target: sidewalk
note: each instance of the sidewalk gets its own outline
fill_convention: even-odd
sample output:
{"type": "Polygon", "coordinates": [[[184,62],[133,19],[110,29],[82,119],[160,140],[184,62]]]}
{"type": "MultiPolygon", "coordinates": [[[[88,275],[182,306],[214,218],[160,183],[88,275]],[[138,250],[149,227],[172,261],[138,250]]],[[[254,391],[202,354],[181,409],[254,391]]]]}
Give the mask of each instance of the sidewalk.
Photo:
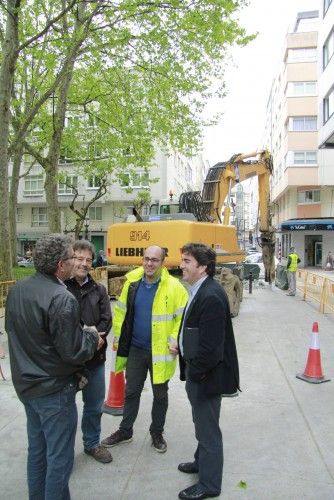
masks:
{"type": "MultiPolygon", "coordinates": [[[[333,500],[334,493],[334,315],[318,313],[316,304],[302,301],[300,296],[288,297],[284,291],[267,286],[253,289],[251,296],[246,290],[239,316],[233,319],[239,357],[242,393],[237,398],[223,399],[221,421],[223,429],[225,462],[222,493],[220,498],[230,500],[333,500]],[[296,374],[304,371],[313,321],[318,321],[323,372],[332,381],[322,384],[310,384],[297,379],[296,374]],[[239,486],[240,480],[246,483],[245,490],[239,486]]],[[[176,377],[170,382],[170,404],[165,432],[168,448],[167,454],[158,454],[152,449],[148,430],[151,406],[151,390],[148,383],[143,393],[139,415],[135,425],[133,442],[112,448],[113,463],[105,465],[100,464],[83,454],[80,428],[77,435],[75,465],[70,485],[73,500],[176,500],[179,491],[193,483],[195,479],[177,471],[177,463],[191,459],[195,446],[195,441],[190,409],[182,383],[176,377]]],[[[27,498],[26,477],[26,435],[24,410],[17,400],[10,381],[0,382],[0,464],[1,476],[0,497],[6,500],[22,500],[27,498]]],[[[103,437],[117,429],[120,418],[104,415],[102,421],[103,437]]],[[[9,374],[8,357],[0,362],[5,373],[9,374]]],[[[109,380],[109,367],[107,362],[106,379],[109,380]]],[[[81,412],[80,394],[77,404],[81,412]]]]}

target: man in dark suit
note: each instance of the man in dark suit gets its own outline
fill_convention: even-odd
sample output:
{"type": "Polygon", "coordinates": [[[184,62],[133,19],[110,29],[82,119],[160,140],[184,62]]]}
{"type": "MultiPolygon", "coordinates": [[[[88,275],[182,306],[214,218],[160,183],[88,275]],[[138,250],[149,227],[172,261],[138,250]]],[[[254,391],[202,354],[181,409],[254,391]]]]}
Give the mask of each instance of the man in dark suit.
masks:
{"type": "Polygon", "coordinates": [[[185,473],[198,473],[198,482],[179,493],[179,499],[202,499],[219,496],[221,491],[223,463],[223,442],[219,421],[222,395],[233,395],[239,390],[239,376],[238,361],[228,301],[225,291],[213,278],[215,273],[216,253],[208,246],[198,243],[190,243],[181,248],[182,256],[180,267],[183,273],[183,278],[190,286],[189,292],[190,296],[179,333],[180,371],[181,380],[186,380],[186,391],[191,405],[196,438],[198,442],[193,461],[179,464],[178,469],[185,473]]]}

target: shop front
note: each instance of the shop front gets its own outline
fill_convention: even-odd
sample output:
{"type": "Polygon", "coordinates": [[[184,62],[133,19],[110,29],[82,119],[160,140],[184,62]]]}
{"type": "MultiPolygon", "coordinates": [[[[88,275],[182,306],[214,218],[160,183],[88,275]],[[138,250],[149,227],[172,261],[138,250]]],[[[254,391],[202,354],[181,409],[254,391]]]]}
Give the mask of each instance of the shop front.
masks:
{"type": "Polygon", "coordinates": [[[294,246],[296,251],[300,257],[302,267],[325,267],[326,259],[329,251],[334,252],[334,218],[319,218],[315,219],[290,219],[281,223],[279,229],[278,235],[281,246],[282,257],[287,258],[290,247],[294,246]]]}

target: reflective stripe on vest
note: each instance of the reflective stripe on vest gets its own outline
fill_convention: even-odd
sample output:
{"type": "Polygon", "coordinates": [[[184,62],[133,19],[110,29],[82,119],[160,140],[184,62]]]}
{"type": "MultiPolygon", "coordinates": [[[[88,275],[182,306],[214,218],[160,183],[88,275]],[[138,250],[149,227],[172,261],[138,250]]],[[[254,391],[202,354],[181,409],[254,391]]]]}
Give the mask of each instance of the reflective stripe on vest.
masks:
{"type": "Polygon", "coordinates": [[[175,360],[175,354],[174,356],[170,354],[165,354],[167,355],[153,355],[152,358],[152,363],[159,362],[164,362],[162,363],[169,362],[174,362],[175,360]]]}
{"type": "Polygon", "coordinates": [[[174,314],[161,314],[163,315],[152,314],[152,323],[153,321],[157,322],[172,321],[174,318],[174,314]]]}
{"type": "Polygon", "coordinates": [[[123,310],[124,311],[126,311],[127,307],[126,309],[126,304],[123,303],[118,300],[116,303],[116,306],[123,310]]]}

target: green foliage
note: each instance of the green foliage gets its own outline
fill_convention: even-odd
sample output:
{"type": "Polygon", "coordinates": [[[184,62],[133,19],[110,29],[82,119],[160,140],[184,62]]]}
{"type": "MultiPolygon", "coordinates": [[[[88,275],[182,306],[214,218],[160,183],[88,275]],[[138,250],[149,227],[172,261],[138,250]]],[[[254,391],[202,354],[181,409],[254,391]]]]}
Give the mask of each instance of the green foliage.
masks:
{"type": "MultiPolygon", "coordinates": [[[[16,112],[17,124],[22,124],[34,107],[39,106],[27,130],[29,141],[37,153],[47,149],[54,131],[54,112],[59,101],[57,77],[66,72],[66,64],[71,56],[75,58],[74,69],[66,105],[70,122],[61,139],[61,149],[66,160],[72,160],[81,174],[115,173],[115,180],[128,168],[149,167],[154,156],[155,146],[158,142],[167,150],[176,150],[190,156],[196,153],[199,146],[203,122],[202,113],[205,103],[211,94],[213,79],[220,79],[219,86],[215,85],[215,94],[223,93],[223,80],[225,61],[229,46],[236,44],[244,45],[252,39],[237,22],[236,14],[247,2],[228,0],[174,0],[170,2],[119,0],[104,3],[88,2],[80,6],[81,20],[78,28],[78,5],[74,6],[33,43],[29,44],[22,50],[16,74],[16,95],[12,104],[16,112]],[[75,51],[76,43],[80,47],[75,51]]],[[[42,29],[48,21],[61,12],[62,2],[43,1],[24,3],[21,9],[20,39],[23,43],[42,29]]]]}
{"type": "Polygon", "coordinates": [[[14,280],[18,280],[32,275],[36,273],[35,268],[23,267],[16,266],[12,268],[13,281],[14,280]]]}
{"type": "MultiPolygon", "coordinates": [[[[56,191],[58,160],[69,162],[85,177],[111,175],[111,182],[116,182],[127,172],[150,168],[158,144],[167,153],[177,151],[188,156],[196,154],[200,146],[204,106],[211,95],[224,95],[224,71],[231,46],[247,44],[255,35],[248,35],[238,22],[237,15],[248,0],[171,0],[164,2],[157,0],[109,0],[105,2],[65,2],[58,0],[39,0],[19,3],[17,9],[19,21],[19,46],[12,101],[6,105],[11,107],[10,149],[11,155],[18,144],[24,143],[26,149],[47,172],[48,186],[49,220],[56,226],[56,191]]],[[[0,3],[0,27],[5,26],[7,13],[4,3],[0,3]]]]}

